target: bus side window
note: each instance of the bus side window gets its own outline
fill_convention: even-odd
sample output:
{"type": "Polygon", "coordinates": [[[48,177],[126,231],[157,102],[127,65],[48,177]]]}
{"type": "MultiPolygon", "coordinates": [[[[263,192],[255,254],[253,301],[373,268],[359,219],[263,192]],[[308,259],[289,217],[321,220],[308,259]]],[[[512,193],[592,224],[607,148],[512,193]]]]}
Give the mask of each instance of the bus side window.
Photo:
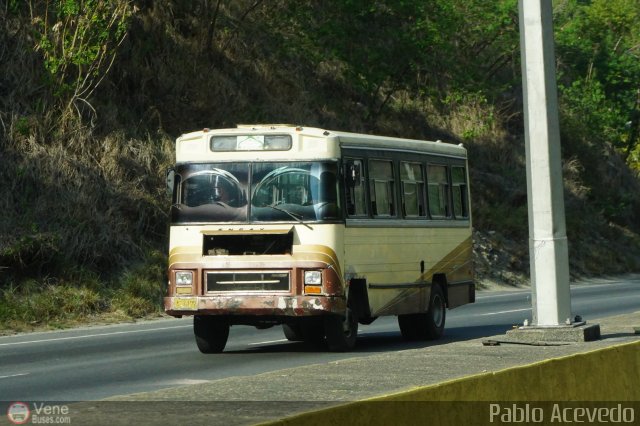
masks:
{"type": "Polygon", "coordinates": [[[465,167],[454,166],[452,169],[452,184],[453,206],[453,212],[456,219],[464,219],[469,217],[467,186],[466,181],[465,167]]]}
{"type": "Polygon", "coordinates": [[[394,189],[393,166],[393,162],[386,160],[370,160],[369,165],[369,170],[371,205],[372,212],[375,217],[387,217],[395,215],[394,189]]]}
{"type": "Polygon", "coordinates": [[[427,169],[428,193],[429,211],[432,218],[446,218],[450,216],[449,195],[449,185],[447,175],[447,167],[444,165],[440,165],[428,164],[427,169]]]}
{"type": "Polygon", "coordinates": [[[367,214],[364,179],[363,166],[362,160],[358,159],[348,160],[345,165],[345,183],[347,203],[347,212],[348,216],[366,216],[367,214]]]}
{"type": "Polygon", "coordinates": [[[403,162],[400,163],[401,190],[403,213],[405,217],[424,217],[426,214],[424,206],[425,205],[423,192],[424,190],[424,177],[422,165],[418,163],[403,162]]]}

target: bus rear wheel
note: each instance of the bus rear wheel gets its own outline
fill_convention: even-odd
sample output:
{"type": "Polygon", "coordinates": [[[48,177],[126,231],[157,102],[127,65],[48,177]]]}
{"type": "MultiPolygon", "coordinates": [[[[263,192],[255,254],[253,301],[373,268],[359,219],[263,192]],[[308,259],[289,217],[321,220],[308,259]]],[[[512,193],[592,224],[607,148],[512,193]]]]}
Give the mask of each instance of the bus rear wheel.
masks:
{"type": "Polygon", "coordinates": [[[345,316],[335,315],[329,315],[324,318],[324,328],[327,345],[330,351],[335,352],[342,352],[350,350],[354,348],[356,343],[358,327],[358,321],[356,316],[351,309],[347,308],[345,316]]]}
{"type": "Polygon", "coordinates": [[[426,339],[431,340],[439,339],[443,335],[444,331],[446,316],[446,303],[443,291],[439,284],[433,284],[431,290],[429,309],[426,314],[426,326],[425,335],[426,339]]]}
{"type": "Polygon", "coordinates": [[[424,313],[398,315],[398,321],[402,335],[405,340],[437,340],[443,335],[444,331],[446,316],[446,303],[442,289],[439,284],[434,284],[431,289],[428,311],[424,313]]]}
{"type": "Polygon", "coordinates": [[[197,346],[200,352],[208,354],[213,353],[219,353],[223,351],[228,338],[230,326],[226,319],[215,316],[208,316],[196,315],[194,318],[194,333],[197,346]]]}

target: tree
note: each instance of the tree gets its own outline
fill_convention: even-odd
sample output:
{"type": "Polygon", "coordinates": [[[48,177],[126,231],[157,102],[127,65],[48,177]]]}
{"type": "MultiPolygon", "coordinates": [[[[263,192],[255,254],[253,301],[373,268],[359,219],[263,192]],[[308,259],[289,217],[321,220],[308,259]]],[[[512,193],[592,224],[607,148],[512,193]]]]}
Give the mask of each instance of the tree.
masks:
{"type": "Polygon", "coordinates": [[[89,100],[91,96],[110,70],[117,53],[117,49],[127,35],[127,24],[133,10],[130,0],[30,0],[28,5],[34,27],[36,41],[35,50],[42,54],[47,80],[52,96],[61,109],[61,124],[63,128],[75,117],[82,116],[83,111],[90,111],[90,115],[95,115],[95,110],[89,100]]]}
{"type": "Polygon", "coordinates": [[[640,7],[637,0],[595,0],[588,2],[580,2],[576,0],[566,0],[556,8],[556,38],[559,67],[559,89],[564,107],[570,116],[576,117],[596,138],[610,143],[620,151],[625,159],[640,169],[637,156],[640,142],[640,7]]]}
{"type": "Polygon", "coordinates": [[[283,17],[281,29],[291,52],[305,58],[309,58],[317,65],[331,63],[337,74],[335,78],[342,79],[361,94],[362,102],[368,110],[368,120],[373,122],[395,93],[404,90],[419,98],[426,97],[438,102],[452,91],[495,94],[497,86],[505,87],[501,80],[505,75],[513,77],[512,70],[517,51],[517,17],[516,0],[451,2],[446,0],[438,0],[427,2],[415,0],[379,0],[375,1],[349,0],[338,2],[322,2],[316,1],[291,2],[287,15],[283,17]]]}

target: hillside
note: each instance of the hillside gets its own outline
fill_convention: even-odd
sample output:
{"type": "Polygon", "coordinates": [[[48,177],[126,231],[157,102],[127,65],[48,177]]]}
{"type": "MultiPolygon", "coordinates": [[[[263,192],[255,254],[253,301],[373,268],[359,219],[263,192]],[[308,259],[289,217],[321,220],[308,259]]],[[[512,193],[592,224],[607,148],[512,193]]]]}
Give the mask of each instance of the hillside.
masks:
{"type": "MultiPolygon", "coordinates": [[[[163,294],[168,203],[164,187],[164,174],[173,161],[173,140],[182,133],[198,129],[234,126],[240,123],[290,123],[340,130],[464,143],[470,154],[477,278],[480,284],[526,285],[528,278],[528,235],[517,1],[351,1],[345,2],[234,0],[58,0],[0,1],[0,185],[0,328],[22,328],[40,324],[53,325],[96,315],[124,318],[157,312],[163,294]]],[[[636,0],[554,1],[566,207],[571,271],[573,277],[640,271],[640,9],[636,0]]]]}

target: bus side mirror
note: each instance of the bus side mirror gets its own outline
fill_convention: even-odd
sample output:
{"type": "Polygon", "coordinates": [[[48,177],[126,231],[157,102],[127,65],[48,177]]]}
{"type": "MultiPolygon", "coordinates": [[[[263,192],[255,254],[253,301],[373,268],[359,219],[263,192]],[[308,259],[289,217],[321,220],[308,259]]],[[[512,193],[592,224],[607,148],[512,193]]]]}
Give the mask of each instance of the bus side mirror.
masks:
{"type": "Polygon", "coordinates": [[[167,195],[171,197],[173,194],[175,182],[175,170],[173,169],[168,169],[166,173],[166,187],[167,195]]]}
{"type": "Polygon", "coordinates": [[[361,181],[361,167],[360,163],[348,162],[346,165],[346,182],[349,187],[355,187],[360,185],[361,181]]]}

